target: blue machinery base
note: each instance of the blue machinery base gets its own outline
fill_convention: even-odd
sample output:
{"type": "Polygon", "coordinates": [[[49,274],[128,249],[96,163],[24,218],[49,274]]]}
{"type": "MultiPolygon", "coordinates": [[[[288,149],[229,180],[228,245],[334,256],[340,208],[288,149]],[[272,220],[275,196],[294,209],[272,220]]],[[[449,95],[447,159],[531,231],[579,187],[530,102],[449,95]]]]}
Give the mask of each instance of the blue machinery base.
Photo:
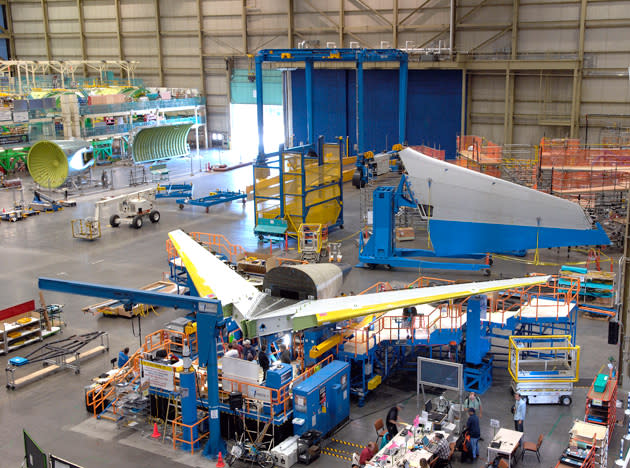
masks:
{"type": "MultiPolygon", "coordinates": [[[[405,176],[400,179],[399,187],[379,187],[373,191],[373,232],[366,243],[361,232],[359,238],[359,262],[356,266],[373,268],[377,265],[383,265],[391,267],[478,271],[484,271],[485,275],[490,275],[490,263],[473,263],[423,260],[413,257],[422,257],[437,258],[435,251],[420,249],[405,249],[396,247],[394,235],[395,223],[395,215],[401,207],[417,208],[418,204],[414,198],[405,176]]],[[[455,258],[484,259],[485,255],[460,255],[455,258]]]]}

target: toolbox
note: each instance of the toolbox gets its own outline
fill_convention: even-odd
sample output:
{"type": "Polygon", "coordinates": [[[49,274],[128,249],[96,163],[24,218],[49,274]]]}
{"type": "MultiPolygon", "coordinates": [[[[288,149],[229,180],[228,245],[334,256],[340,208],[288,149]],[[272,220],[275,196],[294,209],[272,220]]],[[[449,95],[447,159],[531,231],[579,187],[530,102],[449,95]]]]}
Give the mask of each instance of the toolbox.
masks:
{"type": "Polygon", "coordinates": [[[274,458],[275,465],[282,468],[289,468],[297,463],[298,459],[298,440],[299,436],[295,435],[288,438],[280,444],[270,451],[274,458]]]}

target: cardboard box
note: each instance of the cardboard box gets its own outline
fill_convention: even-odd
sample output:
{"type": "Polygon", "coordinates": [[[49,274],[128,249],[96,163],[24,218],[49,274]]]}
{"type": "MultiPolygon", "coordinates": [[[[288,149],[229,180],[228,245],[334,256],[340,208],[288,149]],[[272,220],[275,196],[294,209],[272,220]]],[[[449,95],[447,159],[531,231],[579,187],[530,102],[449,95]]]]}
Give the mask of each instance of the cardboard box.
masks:
{"type": "Polygon", "coordinates": [[[236,257],[237,271],[255,274],[259,274],[264,275],[267,271],[279,265],[276,257],[270,254],[250,252],[246,251],[236,257]]]}
{"type": "Polygon", "coordinates": [[[411,241],[415,239],[415,235],[414,228],[410,227],[404,227],[406,228],[399,227],[401,228],[396,228],[395,232],[397,242],[398,241],[411,241]]]}

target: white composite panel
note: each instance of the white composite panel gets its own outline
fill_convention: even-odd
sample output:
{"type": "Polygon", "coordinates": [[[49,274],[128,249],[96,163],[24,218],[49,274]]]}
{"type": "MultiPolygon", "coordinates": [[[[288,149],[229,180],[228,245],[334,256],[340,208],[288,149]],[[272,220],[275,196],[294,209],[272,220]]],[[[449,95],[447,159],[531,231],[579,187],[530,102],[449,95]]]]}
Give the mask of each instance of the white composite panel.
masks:
{"type": "Polygon", "coordinates": [[[432,158],[412,149],[407,148],[400,152],[400,156],[408,173],[411,187],[418,202],[432,205],[434,209],[432,218],[437,220],[522,226],[587,230],[592,228],[590,220],[579,205],[542,192],[499,179],[432,158]]]}

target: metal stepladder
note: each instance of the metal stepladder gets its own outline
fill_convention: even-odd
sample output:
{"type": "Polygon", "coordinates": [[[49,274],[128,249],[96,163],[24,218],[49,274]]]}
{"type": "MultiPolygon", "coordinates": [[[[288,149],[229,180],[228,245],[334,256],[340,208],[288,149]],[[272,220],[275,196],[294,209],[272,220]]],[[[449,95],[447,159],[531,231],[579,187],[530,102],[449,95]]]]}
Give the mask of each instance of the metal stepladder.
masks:
{"type": "MultiPolygon", "coordinates": [[[[169,395],[167,407],[164,418],[164,424],[162,434],[162,442],[165,442],[167,432],[169,427],[173,428],[173,421],[177,420],[180,414],[181,410],[181,393],[170,392],[169,395]],[[171,419],[171,410],[175,411],[171,419]]],[[[176,435],[171,432],[171,440],[176,435]]]]}

